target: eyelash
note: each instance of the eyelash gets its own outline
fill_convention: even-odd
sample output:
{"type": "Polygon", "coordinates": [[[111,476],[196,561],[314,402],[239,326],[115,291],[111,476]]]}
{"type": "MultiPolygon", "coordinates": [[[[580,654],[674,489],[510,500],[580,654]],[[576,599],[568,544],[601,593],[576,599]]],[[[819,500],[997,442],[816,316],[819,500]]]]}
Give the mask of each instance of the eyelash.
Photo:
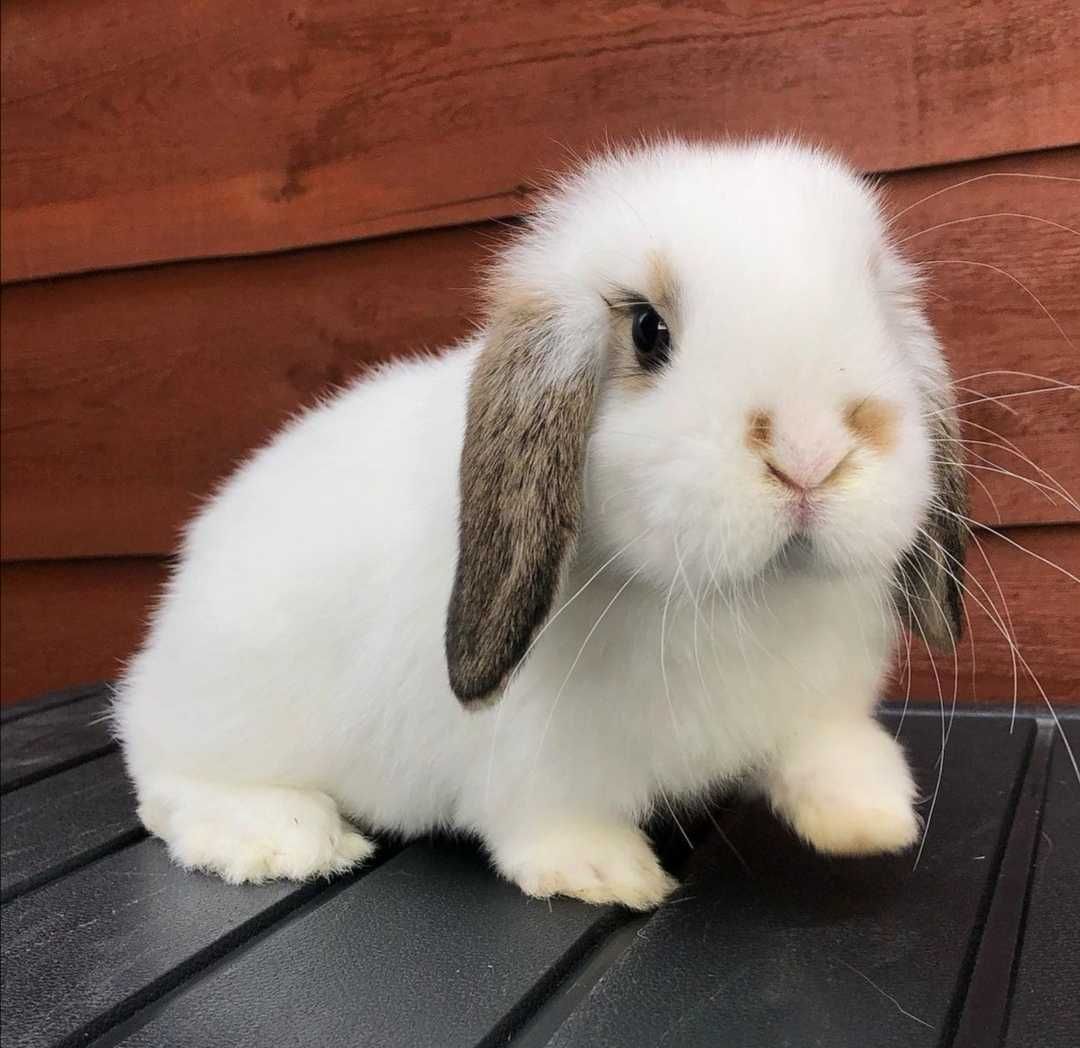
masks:
{"type": "Polygon", "coordinates": [[[631,316],[636,309],[647,308],[655,308],[646,297],[635,292],[623,289],[617,292],[610,297],[602,296],[605,303],[612,311],[631,316]]]}

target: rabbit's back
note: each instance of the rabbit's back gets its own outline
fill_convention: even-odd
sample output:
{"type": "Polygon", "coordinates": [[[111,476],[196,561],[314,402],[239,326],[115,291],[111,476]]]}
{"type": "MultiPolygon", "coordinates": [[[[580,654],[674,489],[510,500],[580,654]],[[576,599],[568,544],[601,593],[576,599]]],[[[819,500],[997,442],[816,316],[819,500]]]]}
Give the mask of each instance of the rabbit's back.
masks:
{"type": "Polygon", "coordinates": [[[442,654],[443,615],[453,576],[457,512],[456,474],[472,351],[467,346],[442,358],[395,365],[299,418],[241,467],[188,529],[179,565],[155,614],[148,643],[129,668],[118,690],[116,720],[134,775],[164,766],[195,774],[257,775],[285,782],[304,781],[326,789],[348,772],[362,735],[371,753],[370,732],[402,724],[379,713],[380,702],[408,703],[406,693],[439,694],[453,710],[442,654]]]}

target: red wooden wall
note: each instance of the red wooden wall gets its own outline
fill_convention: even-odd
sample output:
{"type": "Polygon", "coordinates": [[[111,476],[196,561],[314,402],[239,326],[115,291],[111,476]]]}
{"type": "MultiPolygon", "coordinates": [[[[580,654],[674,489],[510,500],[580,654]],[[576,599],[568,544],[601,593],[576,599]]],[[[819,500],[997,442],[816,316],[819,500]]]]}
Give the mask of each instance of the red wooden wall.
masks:
{"type": "MultiPolygon", "coordinates": [[[[578,150],[656,130],[712,135],[789,130],[836,147],[887,182],[897,220],[913,257],[933,261],[933,311],[959,376],[969,376],[968,439],[1013,442],[1005,449],[972,443],[973,500],[989,565],[973,552],[972,647],[958,652],[961,697],[1012,700],[1011,647],[978,603],[1007,604],[1016,643],[1052,700],[1080,700],[1080,585],[1080,514],[1053,486],[1080,497],[1080,392],[1066,389],[987,401],[982,394],[1017,393],[1080,378],[1080,7],[1072,0],[861,3],[850,0],[698,4],[441,0],[281,3],[271,0],[6,0],[2,8],[2,580],[3,700],[112,673],[134,645],[179,526],[216,478],[299,405],[386,355],[438,345],[465,332],[474,308],[473,277],[500,219],[523,211],[536,182],[578,150]]],[[[938,692],[925,656],[914,657],[913,690],[924,697],[938,692]]],[[[938,659],[947,697],[952,696],[952,656],[938,659]]],[[[1020,697],[1038,697],[1034,683],[1021,679],[1020,697]]]]}

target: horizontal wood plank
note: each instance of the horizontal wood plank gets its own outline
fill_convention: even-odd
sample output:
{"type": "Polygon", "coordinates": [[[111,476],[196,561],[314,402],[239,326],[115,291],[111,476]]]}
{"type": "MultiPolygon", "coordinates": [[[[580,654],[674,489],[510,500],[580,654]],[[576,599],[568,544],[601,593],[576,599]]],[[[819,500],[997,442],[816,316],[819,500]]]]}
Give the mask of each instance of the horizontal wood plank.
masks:
{"type": "MultiPolygon", "coordinates": [[[[0,616],[4,625],[0,635],[0,700],[7,704],[80,682],[114,679],[143,635],[148,610],[167,573],[162,558],[117,558],[96,560],[10,563],[0,565],[0,616]]],[[[104,727],[99,726],[103,746],[109,742],[104,727]]]]}
{"type": "MultiPolygon", "coordinates": [[[[179,528],[213,485],[296,409],[390,355],[445,344],[467,333],[478,308],[474,289],[489,247],[506,230],[485,224],[246,260],[222,260],[44,281],[2,289],[2,552],[4,560],[155,554],[173,550],[179,528]]],[[[1073,149],[901,175],[887,183],[895,213],[938,190],[966,179],[980,179],[914,207],[898,221],[914,258],[970,260],[975,264],[929,265],[931,308],[958,377],[996,370],[1021,371],[1075,384],[1080,376],[1080,306],[1074,283],[1080,268],[1080,236],[1044,223],[1012,217],[966,219],[1003,212],[1033,214],[1061,225],[1080,226],[1080,184],[1059,180],[1080,174],[1080,150],[1073,149]],[[1005,271],[1030,289],[1054,316],[1052,320],[1005,271]],[[986,177],[994,173],[1018,172],[1026,177],[986,177]]],[[[1080,498],[1080,392],[1066,390],[985,402],[978,397],[1048,385],[1023,375],[982,375],[963,382],[975,517],[984,521],[1020,524],[1080,521],[1080,514],[1054,486],[1080,498]]]]}
{"type": "Polygon", "coordinates": [[[627,6],[605,0],[491,3],[480,0],[390,0],[376,5],[334,0],[316,5],[286,0],[148,3],[131,0],[14,0],[3,5],[3,277],[10,280],[175,259],[270,251],[519,213],[533,180],[565,164],[567,153],[662,130],[704,135],[791,132],[844,149],[865,169],[892,170],[1074,143],[1080,128],[1080,9],[1073,0],[987,0],[981,4],[907,0],[884,6],[851,0],[675,5],[652,0],[627,6]]]}
{"type": "MultiPolygon", "coordinates": [[[[1080,574],[1080,524],[1059,527],[1006,529],[1001,537],[982,531],[979,540],[1001,587],[1001,595],[981,554],[973,547],[967,560],[975,581],[968,582],[970,630],[957,651],[956,672],[951,654],[934,655],[946,703],[951,702],[955,677],[959,701],[1010,702],[1013,695],[1012,661],[1008,644],[989,616],[991,612],[1015,638],[1018,648],[1054,704],[1080,703],[1080,585],[1037,558],[1045,558],[1075,576],[1080,574]]],[[[148,609],[165,576],[164,562],[157,558],[119,558],[113,559],[18,563],[0,565],[3,601],[3,698],[7,703],[77,681],[114,677],[143,634],[148,609]]],[[[931,666],[916,637],[912,649],[911,695],[922,700],[937,699],[938,689],[931,666]]],[[[1017,692],[1020,701],[1042,703],[1041,695],[1020,665],[1017,692]]],[[[908,692],[907,674],[900,672],[889,694],[902,699],[908,692]]]]}
{"type": "Polygon", "coordinates": [[[3,288],[3,496],[1,510],[4,559],[158,553],[173,549],[179,528],[214,482],[301,406],[357,375],[365,366],[407,350],[437,345],[465,333],[476,302],[470,289],[488,230],[470,228],[246,261],[220,261],[3,288]]]}

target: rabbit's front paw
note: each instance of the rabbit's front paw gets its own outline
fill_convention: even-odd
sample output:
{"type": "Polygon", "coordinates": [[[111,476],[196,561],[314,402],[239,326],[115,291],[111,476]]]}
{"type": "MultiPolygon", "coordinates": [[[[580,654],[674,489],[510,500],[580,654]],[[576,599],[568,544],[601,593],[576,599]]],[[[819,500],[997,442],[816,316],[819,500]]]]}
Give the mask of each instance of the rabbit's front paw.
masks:
{"type": "Polygon", "coordinates": [[[863,855],[903,851],[917,841],[921,826],[913,807],[915,787],[899,745],[874,722],[868,719],[827,725],[800,734],[795,743],[781,754],[765,785],[772,805],[810,845],[824,854],[863,855]]]}
{"type": "Polygon", "coordinates": [[[821,853],[852,856],[899,852],[911,847],[919,837],[920,823],[907,798],[902,796],[861,797],[809,795],[798,799],[792,804],[786,814],[795,831],[821,853]]]}
{"type": "Polygon", "coordinates": [[[500,870],[530,896],[546,898],[556,895],[570,896],[593,904],[619,904],[635,910],[655,909],[677,886],[677,882],[664,871],[644,834],[637,827],[600,823],[568,823],[544,830],[529,838],[518,837],[515,842],[495,849],[495,858],[500,870]]]}

